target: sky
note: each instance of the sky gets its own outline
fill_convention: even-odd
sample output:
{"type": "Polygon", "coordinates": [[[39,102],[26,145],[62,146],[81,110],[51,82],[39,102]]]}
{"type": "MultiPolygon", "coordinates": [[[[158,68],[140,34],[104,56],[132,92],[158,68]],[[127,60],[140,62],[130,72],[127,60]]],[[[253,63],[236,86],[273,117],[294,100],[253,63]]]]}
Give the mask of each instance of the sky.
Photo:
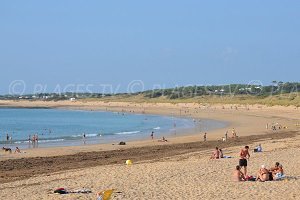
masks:
{"type": "Polygon", "coordinates": [[[23,93],[80,91],[113,93],[120,92],[134,92],[148,89],[192,85],[215,85],[235,83],[253,83],[268,85],[274,80],[288,82],[299,81],[300,67],[300,1],[296,0],[285,1],[277,0],[229,1],[171,0],[154,0],[148,1],[132,0],[98,1],[70,0],[20,1],[2,0],[0,4],[0,94],[14,94],[23,93]]]}

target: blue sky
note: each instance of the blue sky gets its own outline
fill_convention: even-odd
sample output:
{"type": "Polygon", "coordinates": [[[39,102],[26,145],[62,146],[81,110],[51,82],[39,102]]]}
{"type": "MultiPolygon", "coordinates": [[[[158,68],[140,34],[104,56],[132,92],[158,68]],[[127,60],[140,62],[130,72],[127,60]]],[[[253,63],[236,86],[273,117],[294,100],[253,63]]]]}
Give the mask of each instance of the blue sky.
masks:
{"type": "MultiPolygon", "coordinates": [[[[264,85],[270,84],[271,80],[292,81],[299,81],[300,67],[300,1],[281,1],[277,0],[255,1],[202,1],[198,0],[184,1],[171,0],[133,1],[75,1],[71,0],[67,1],[52,0],[46,1],[21,1],[2,0],[0,4],[0,94],[8,93],[15,80],[22,80],[26,85],[25,92],[30,93],[37,90],[43,90],[50,92],[64,90],[72,90],[77,87],[97,92],[102,91],[104,86],[109,90],[122,92],[127,90],[129,84],[136,80],[142,80],[143,86],[139,86],[140,81],[134,82],[132,91],[157,87],[173,87],[179,85],[205,85],[212,84],[245,83],[256,80],[264,85]]],[[[14,89],[19,92],[24,90],[17,85],[14,89]]]]}

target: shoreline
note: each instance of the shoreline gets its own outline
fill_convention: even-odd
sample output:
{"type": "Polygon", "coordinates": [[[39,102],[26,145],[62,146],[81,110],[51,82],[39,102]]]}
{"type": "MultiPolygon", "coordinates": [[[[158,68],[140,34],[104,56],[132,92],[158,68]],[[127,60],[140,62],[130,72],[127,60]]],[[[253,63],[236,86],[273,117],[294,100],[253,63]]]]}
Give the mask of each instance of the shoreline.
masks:
{"type": "MultiPolygon", "coordinates": [[[[164,103],[159,104],[145,103],[111,102],[94,102],[78,101],[74,102],[66,101],[51,102],[37,101],[0,101],[0,106],[11,107],[44,107],[60,109],[70,109],[96,111],[126,112],[130,114],[132,110],[136,114],[153,114],[193,118],[197,119],[202,118],[228,122],[227,127],[210,131],[209,130],[207,140],[219,140],[223,137],[225,132],[229,130],[229,138],[233,127],[237,132],[238,136],[245,136],[272,133],[272,131],[265,128],[266,123],[279,122],[283,125],[289,127],[289,130],[297,130],[293,124],[298,123],[299,110],[296,110],[292,107],[274,107],[270,108],[265,106],[257,105],[249,107],[242,105],[207,105],[191,103],[176,104],[164,103]]],[[[57,155],[57,150],[62,155],[68,155],[83,152],[96,151],[115,150],[119,148],[119,145],[104,144],[96,144],[94,145],[88,145],[61,147],[55,147],[32,149],[27,149],[26,154],[18,155],[13,154],[8,156],[0,156],[0,160],[13,159],[21,157],[25,158],[32,157],[44,157],[57,155]]],[[[189,134],[167,138],[171,144],[194,142],[195,141],[203,141],[203,133],[199,132],[194,134],[189,134]]],[[[150,138],[147,140],[130,141],[122,148],[126,148],[158,145],[157,138],[153,141],[150,138]]]]}

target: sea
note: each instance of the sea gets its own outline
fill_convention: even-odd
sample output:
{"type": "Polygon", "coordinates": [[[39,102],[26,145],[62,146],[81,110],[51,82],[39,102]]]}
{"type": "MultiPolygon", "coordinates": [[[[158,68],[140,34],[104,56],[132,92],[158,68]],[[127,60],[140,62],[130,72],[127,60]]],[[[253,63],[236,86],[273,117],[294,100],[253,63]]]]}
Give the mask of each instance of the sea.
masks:
{"type": "Polygon", "coordinates": [[[0,145],[7,147],[31,148],[40,147],[63,146],[73,146],[91,144],[102,144],[109,143],[116,144],[122,141],[129,141],[149,139],[152,131],[155,139],[159,139],[163,136],[167,138],[171,136],[187,133],[198,133],[202,131],[208,131],[213,129],[226,127],[226,123],[218,121],[205,119],[197,120],[190,118],[184,118],[168,116],[115,112],[75,110],[59,109],[31,108],[0,108],[0,145]],[[32,138],[36,134],[38,138],[38,142],[32,142],[32,138]]]}

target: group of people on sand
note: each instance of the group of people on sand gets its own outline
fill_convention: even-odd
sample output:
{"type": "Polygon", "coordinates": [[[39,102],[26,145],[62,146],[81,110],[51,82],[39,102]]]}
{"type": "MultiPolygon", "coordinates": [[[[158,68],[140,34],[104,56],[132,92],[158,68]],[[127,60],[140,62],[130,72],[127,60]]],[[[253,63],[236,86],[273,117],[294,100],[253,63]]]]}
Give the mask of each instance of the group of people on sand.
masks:
{"type": "Polygon", "coordinates": [[[220,149],[217,147],[216,147],[212,154],[211,159],[219,159],[224,157],[222,149],[220,149]]]}
{"type": "MultiPolygon", "coordinates": [[[[232,128],[231,133],[231,138],[233,139],[238,138],[237,133],[235,129],[236,128],[232,128]]],[[[222,141],[225,142],[227,141],[229,137],[228,134],[229,131],[227,129],[224,135],[224,137],[222,137],[222,141]]]]}
{"type": "Polygon", "coordinates": [[[276,162],[274,167],[267,169],[265,165],[262,165],[258,171],[256,177],[252,177],[247,175],[247,168],[248,164],[247,161],[249,160],[250,156],[249,150],[249,146],[245,146],[240,152],[239,157],[240,155],[239,164],[235,168],[233,176],[235,181],[241,181],[254,180],[264,182],[264,181],[279,180],[283,178],[284,176],[283,166],[278,162],[276,162]],[[241,170],[243,167],[243,173],[241,170]]]}
{"type": "MultiPolygon", "coordinates": [[[[2,150],[6,152],[12,153],[12,149],[11,148],[3,147],[2,150]]],[[[20,151],[19,147],[16,147],[15,151],[13,152],[16,153],[21,153],[21,149],[20,151]]]]}
{"type": "MultiPolygon", "coordinates": [[[[162,139],[159,139],[158,142],[168,142],[168,141],[163,135],[162,139]]],[[[154,131],[152,131],[150,135],[150,136],[153,141],[154,137],[154,131]]]]}

